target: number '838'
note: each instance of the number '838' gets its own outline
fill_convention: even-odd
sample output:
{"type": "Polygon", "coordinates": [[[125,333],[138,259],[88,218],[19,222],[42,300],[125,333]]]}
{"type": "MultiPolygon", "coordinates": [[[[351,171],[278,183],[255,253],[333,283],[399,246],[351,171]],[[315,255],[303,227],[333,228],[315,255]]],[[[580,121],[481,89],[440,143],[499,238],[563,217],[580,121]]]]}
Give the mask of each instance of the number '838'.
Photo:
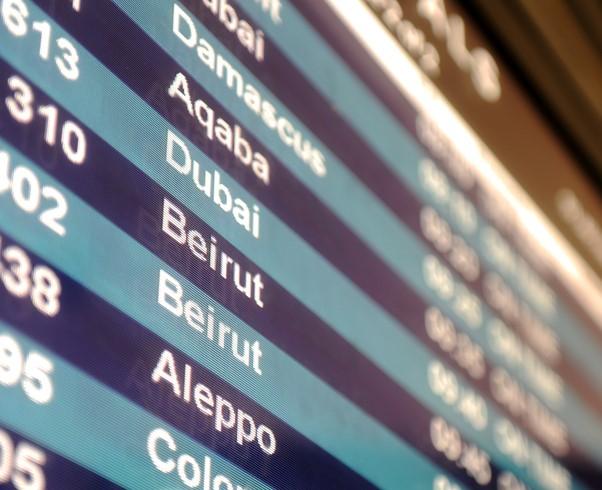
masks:
{"type": "Polygon", "coordinates": [[[11,295],[17,298],[24,298],[29,297],[34,307],[43,314],[50,317],[56,316],[60,310],[61,283],[55,272],[46,266],[42,265],[33,266],[27,253],[19,247],[12,245],[3,249],[0,236],[0,281],[11,295]]]}

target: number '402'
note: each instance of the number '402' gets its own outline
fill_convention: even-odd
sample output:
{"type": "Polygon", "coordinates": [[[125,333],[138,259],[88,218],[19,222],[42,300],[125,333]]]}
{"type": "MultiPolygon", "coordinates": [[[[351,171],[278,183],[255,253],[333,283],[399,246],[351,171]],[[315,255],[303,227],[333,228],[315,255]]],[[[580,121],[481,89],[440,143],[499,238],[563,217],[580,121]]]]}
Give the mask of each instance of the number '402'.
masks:
{"type": "Polygon", "coordinates": [[[62,221],[68,213],[68,204],[63,194],[53,186],[45,185],[41,182],[36,172],[26,166],[20,165],[11,169],[9,154],[0,150],[0,197],[10,193],[13,202],[23,211],[28,214],[38,214],[40,222],[62,238],[68,232],[62,221]]]}

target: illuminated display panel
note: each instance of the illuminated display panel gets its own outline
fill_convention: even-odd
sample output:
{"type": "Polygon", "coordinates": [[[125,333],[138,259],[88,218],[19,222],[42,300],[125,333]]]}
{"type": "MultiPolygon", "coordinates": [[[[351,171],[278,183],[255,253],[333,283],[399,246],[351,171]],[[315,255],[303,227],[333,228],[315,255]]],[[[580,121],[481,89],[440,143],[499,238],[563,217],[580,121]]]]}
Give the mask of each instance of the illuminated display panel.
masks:
{"type": "Polygon", "coordinates": [[[481,36],[452,3],[333,0],[179,1],[1,0],[0,33],[0,486],[19,489],[92,488],[308,489],[312,488],[563,489],[596,488],[602,462],[602,296],[591,232],[585,241],[574,223],[589,219],[598,197],[481,36]],[[557,172],[545,182],[518,171],[536,155],[550,159],[557,172]]]}

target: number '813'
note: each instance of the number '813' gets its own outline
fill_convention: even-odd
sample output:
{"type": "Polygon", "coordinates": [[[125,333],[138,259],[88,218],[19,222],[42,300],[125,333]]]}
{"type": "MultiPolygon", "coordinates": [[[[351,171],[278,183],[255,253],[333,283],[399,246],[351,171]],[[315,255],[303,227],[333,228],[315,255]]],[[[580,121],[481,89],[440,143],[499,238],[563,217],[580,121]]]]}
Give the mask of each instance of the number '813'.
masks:
{"type": "Polygon", "coordinates": [[[64,37],[55,38],[49,22],[30,19],[30,13],[25,0],[1,0],[0,15],[6,28],[14,37],[21,38],[25,36],[31,31],[37,32],[40,38],[38,52],[39,57],[45,61],[50,60],[51,54],[55,52],[54,61],[61,75],[66,79],[72,81],[77,80],[80,74],[78,53],[73,43],[64,37]]]}

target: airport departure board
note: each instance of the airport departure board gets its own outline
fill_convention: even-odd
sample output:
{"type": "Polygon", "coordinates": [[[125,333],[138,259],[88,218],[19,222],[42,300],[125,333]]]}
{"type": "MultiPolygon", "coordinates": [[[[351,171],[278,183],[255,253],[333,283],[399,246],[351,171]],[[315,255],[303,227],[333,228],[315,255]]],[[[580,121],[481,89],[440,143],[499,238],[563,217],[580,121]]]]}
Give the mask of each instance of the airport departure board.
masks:
{"type": "Polygon", "coordinates": [[[0,488],[23,490],[108,488],[232,490],[287,489],[594,489],[602,486],[602,317],[600,197],[467,13],[448,0],[0,0],[0,488]]]}

